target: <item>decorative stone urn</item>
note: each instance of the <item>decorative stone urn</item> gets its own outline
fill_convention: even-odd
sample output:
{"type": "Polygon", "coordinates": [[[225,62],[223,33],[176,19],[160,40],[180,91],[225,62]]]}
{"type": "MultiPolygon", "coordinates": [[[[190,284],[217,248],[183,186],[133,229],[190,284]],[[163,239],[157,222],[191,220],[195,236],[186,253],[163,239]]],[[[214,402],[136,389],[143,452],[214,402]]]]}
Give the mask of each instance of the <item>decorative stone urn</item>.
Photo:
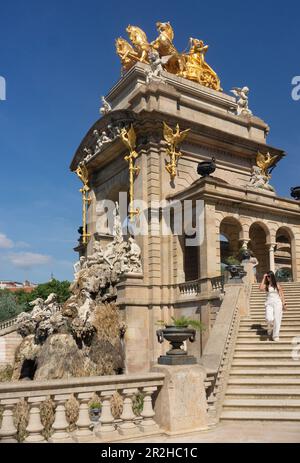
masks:
{"type": "Polygon", "coordinates": [[[196,330],[194,329],[188,328],[188,326],[181,326],[179,327],[171,325],[167,325],[165,329],[159,330],[156,332],[158,340],[161,344],[165,339],[170,343],[171,349],[167,352],[165,356],[160,356],[158,360],[159,364],[169,365],[173,365],[196,364],[196,357],[188,355],[187,351],[183,350],[181,347],[185,341],[189,340],[194,343],[196,335],[196,330]]]}
{"type": "Polygon", "coordinates": [[[242,265],[228,265],[227,267],[226,265],[226,270],[230,271],[231,279],[236,280],[241,280],[247,273],[244,269],[242,265]]]}
{"type": "Polygon", "coordinates": [[[297,187],[292,187],[291,190],[291,195],[294,199],[299,200],[300,200],[300,186],[295,186],[297,187]]]}
{"type": "Polygon", "coordinates": [[[210,161],[206,161],[200,162],[198,163],[197,172],[202,178],[208,176],[213,173],[216,169],[215,158],[211,158],[213,159],[210,161]]]}
{"type": "Polygon", "coordinates": [[[250,260],[251,256],[251,252],[247,249],[241,249],[240,254],[241,260],[243,261],[250,260]]]}

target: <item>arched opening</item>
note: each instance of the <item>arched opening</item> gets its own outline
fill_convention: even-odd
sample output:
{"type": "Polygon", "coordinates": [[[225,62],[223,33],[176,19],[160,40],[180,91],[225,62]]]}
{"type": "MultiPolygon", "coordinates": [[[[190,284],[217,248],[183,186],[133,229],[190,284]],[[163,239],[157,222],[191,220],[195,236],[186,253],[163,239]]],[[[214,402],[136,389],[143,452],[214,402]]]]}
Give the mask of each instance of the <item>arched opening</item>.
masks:
{"type": "Polygon", "coordinates": [[[292,248],[292,240],[291,236],[290,231],[283,227],[280,227],[276,234],[275,260],[276,277],[280,281],[293,281],[292,248]]]}
{"type": "Polygon", "coordinates": [[[219,235],[220,243],[220,255],[221,271],[224,271],[225,266],[229,263],[233,263],[238,261],[238,259],[240,248],[240,241],[241,237],[242,227],[239,221],[232,217],[227,217],[222,220],[220,227],[219,235]]]}
{"type": "Polygon", "coordinates": [[[29,380],[33,380],[37,367],[36,361],[35,360],[25,359],[23,362],[21,369],[20,376],[19,380],[23,380],[25,379],[29,380]]]}
{"type": "Polygon", "coordinates": [[[265,225],[258,223],[253,223],[249,230],[249,234],[250,242],[248,247],[253,253],[254,257],[256,257],[258,261],[258,264],[256,268],[256,276],[259,282],[265,273],[266,273],[270,270],[269,253],[267,246],[268,238],[269,233],[265,225]]]}

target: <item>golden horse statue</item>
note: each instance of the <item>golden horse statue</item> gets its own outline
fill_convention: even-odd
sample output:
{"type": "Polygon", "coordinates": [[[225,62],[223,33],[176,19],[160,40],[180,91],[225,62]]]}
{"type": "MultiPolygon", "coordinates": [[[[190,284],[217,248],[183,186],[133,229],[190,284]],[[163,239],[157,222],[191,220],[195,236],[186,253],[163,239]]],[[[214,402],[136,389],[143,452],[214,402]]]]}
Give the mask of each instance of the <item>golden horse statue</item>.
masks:
{"type": "Polygon", "coordinates": [[[159,35],[153,42],[149,43],[145,33],[140,27],[129,25],[126,30],[129,36],[132,45],[122,38],[116,39],[116,50],[121,59],[122,64],[124,71],[127,71],[138,61],[149,64],[149,52],[154,50],[158,53],[160,58],[163,58],[162,62],[165,70],[178,76],[197,82],[202,85],[216,90],[221,91],[220,79],[210,66],[205,62],[205,55],[208,49],[208,45],[204,45],[204,41],[193,38],[190,39],[190,49],[188,53],[179,53],[173,44],[174,32],[170,22],[157,22],[156,25],[159,35]]]}

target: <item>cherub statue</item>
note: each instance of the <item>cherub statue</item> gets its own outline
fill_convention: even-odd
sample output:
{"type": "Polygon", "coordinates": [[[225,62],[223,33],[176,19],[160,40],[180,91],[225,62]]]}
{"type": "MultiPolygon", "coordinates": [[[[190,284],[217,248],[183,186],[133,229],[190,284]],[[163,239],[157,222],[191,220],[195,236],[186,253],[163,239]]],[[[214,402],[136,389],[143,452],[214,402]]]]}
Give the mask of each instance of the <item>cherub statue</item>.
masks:
{"type": "Polygon", "coordinates": [[[102,106],[99,111],[101,113],[99,114],[105,115],[112,111],[112,107],[111,106],[107,101],[104,96],[101,97],[102,105],[102,106]]]}
{"type": "Polygon", "coordinates": [[[102,132],[100,137],[101,141],[102,144],[110,142],[111,140],[107,135],[106,131],[104,131],[102,132]]]}
{"type": "Polygon", "coordinates": [[[156,79],[161,81],[165,81],[165,80],[161,75],[161,74],[163,70],[163,62],[164,62],[162,58],[160,58],[159,53],[154,49],[153,49],[149,51],[148,56],[149,61],[150,65],[150,70],[147,71],[146,80],[147,84],[156,79]]]}
{"type": "Polygon", "coordinates": [[[238,105],[237,110],[237,115],[252,115],[252,113],[249,108],[248,105],[248,98],[249,88],[245,86],[246,87],[240,88],[235,87],[230,91],[235,95],[237,104],[238,105]]]}

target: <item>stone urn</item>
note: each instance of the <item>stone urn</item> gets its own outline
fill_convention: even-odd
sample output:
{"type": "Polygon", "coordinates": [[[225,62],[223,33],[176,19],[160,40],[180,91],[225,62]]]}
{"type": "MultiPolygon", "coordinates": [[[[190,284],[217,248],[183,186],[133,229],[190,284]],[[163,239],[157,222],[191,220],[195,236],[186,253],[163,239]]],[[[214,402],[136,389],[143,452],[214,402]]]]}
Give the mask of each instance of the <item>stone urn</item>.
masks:
{"type": "Polygon", "coordinates": [[[226,268],[226,270],[228,270],[231,276],[231,279],[236,280],[241,280],[247,273],[242,265],[227,265],[226,268]]]}
{"type": "Polygon", "coordinates": [[[296,200],[300,200],[300,186],[296,186],[298,187],[292,187],[291,190],[291,196],[296,200]]]}
{"type": "Polygon", "coordinates": [[[246,261],[250,260],[251,256],[251,252],[247,249],[241,249],[240,254],[241,259],[242,261],[246,261]]]}
{"type": "Polygon", "coordinates": [[[157,330],[156,334],[159,342],[162,343],[165,339],[170,343],[171,349],[167,352],[165,356],[160,356],[158,360],[158,364],[173,365],[192,364],[196,364],[196,357],[188,355],[187,351],[181,348],[184,342],[188,340],[194,343],[196,335],[196,330],[188,327],[189,326],[182,326],[166,325],[165,329],[157,330]]]}
{"type": "Polygon", "coordinates": [[[211,174],[216,170],[215,157],[214,159],[213,157],[211,161],[207,161],[199,162],[198,165],[197,169],[197,173],[203,178],[210,175],[211,174]]]}

